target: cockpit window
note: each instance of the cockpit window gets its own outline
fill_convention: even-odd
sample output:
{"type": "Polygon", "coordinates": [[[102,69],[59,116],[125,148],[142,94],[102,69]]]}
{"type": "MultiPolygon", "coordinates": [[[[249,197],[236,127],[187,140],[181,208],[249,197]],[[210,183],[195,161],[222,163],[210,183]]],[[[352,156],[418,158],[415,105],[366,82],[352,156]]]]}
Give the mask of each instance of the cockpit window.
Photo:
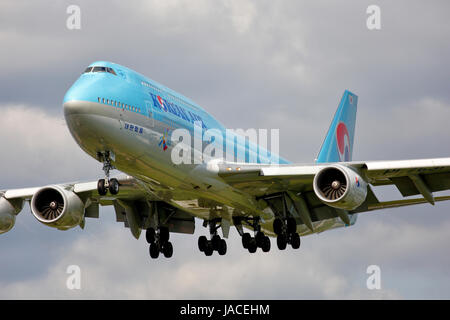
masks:
{"type": "Polygon", "coordinates": [[[106,71],[115,75],[117,75],[113,69],[108,67],[109,68],[105,68],[108,70],[106,71]]]}
{"type": "Polygon", "coordinates": [[[92,72],[106,72],[106,67],[95,66],[94,68],[93,66],[92,72]]]}
{"type": "Polygon", "coordinates": [[[117,75],[115,71],[112,68],[108,67],[99,66],[95,66],[93,67],[88,67],[84,72],[84,73],[95,72],[107,72],[113,74],[113,75],[117,75]]]}

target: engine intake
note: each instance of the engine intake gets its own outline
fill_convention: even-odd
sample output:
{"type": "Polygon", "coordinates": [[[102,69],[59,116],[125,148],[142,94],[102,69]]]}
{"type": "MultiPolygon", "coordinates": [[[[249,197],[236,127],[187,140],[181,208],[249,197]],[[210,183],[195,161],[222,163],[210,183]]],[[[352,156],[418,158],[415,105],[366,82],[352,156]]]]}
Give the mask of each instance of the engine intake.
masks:
{"type": "Polygon", "coordinates": [[[48,226],[64,230],[75,227],[81,223],[84,215],[84,205],[82,201],[74,192],[66,190],[58,186],[49,186],[41,189],[36,192],[31,199],[31,211],[37,220],[48,226]]]}
{"type": "Polygon", "coordinates": [[[313,182],[314,191],[318,198],[324,203],[335,208],[348,210],[352,210],[360,206],[365,201],[367,194],[367,184],[359,174],[347,167],[338,165],[322,168],[316,175],[313,182]]]}

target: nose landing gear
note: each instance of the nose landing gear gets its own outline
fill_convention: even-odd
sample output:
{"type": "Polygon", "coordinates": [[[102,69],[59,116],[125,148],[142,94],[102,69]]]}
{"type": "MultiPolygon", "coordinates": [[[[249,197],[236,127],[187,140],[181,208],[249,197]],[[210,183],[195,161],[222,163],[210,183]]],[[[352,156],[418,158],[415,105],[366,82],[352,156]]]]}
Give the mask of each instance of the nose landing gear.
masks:
{"type": "Polygon", "coordinates": [[[114,195],[118,194],[119,190],[119,183],[117,179],[113,178],[111,179],[99,179],[97,184],[97,188],[99,195],[106,195],[108,190],[113,195],[114,195]]]}
{"type": "Polygon", "coordinates": [[[98,194],[103,196],[107,194],[108,190],[113,195],[118,194],[120,185],[117,179],[113,178],[111,179],[109,178],[110,170],[116,169],[111,162],[111,158],[112,154],[108,151],[104,153],[99,152],[98,155],[99,160],[103,161],[103,170],[105,174],[105,179],[99,179],[97,185],[98,194]]]}

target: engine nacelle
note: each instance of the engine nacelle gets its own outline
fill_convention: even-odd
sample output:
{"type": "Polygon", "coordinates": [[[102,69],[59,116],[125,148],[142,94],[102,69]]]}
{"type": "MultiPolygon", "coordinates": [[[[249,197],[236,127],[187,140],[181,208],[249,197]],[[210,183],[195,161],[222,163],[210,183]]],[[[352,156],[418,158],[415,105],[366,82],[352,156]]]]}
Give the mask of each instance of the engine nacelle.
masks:
{"type": "Polygon", "coordinates": [[[351,210],[355,209],[361,205],[365,200],[367,195],[367,182],[355,171],[347,167],[340,165],[331,165],[320,170],[314,178],[313,184],[314,192],[321,201],[327,205],[338,209],[351,210]]]}
{"type": "Polygon", "coordinates": [[[83,202],[74,192],[66,190],[59,186],[55,185],[42,188],[34,194],[31,200],[31,210],[36,219],[45,225],[59,229],[64,230],[72,228],[78,225],[82,222],[84,215],[84,206],[83,202]]]}
{"type": "Polygon", "coordinates": [[[16,215],[20,212],[23,206],[23,200],[9,200],[3,197],[0,197],[0,234],[7,232],[14,226],[15,222],[16,215]]]}

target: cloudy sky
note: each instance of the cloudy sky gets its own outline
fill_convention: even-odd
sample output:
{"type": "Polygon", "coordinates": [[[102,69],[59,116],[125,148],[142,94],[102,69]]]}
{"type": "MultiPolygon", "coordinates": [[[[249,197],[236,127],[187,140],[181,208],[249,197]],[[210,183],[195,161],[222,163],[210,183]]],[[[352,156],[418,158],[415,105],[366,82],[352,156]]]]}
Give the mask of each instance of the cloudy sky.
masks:
{"type": "MultiPolygon", "coordinates": [[[[448,1],[323,1],[174,0],[146,1],[33,1],[1,0],[0,5],[0,189],[4,189],[79,180],[96,180],[102,173],[100,164],[83,153],[72,139],[64,122],[62,100],[66,91],[88,64],[97,60],[109,60],[129,67],[193,99],[230,128],[280,128],[280,154],[295,162],[310,162],[314,160],[343,91],[348,88],[360,97],[353,160],[401,159],[450,156],[448,145],[450,134],[450,25],[447,19],[450,5],[448,1]],[[381,30],[371,31],[366,28],[366,9],[372,3],[381,7],[381,30]],[[81,7],[81,30],[66,29],[67,8],[71,3],[81,7]]],[[[88,219],[85,231],[77,228],[64,232],[45,227],[32,218],[28,205],[17,218],[15,228],[0,238],[0,298],[114,298],[239,299],[266,298],[271,299],[450,298],[450,204],[438,203],[362,214],[355,226],[302,238],[302,249],[250,254],[242,249],[237,233],[234,229],[228,242],[229,252],[225,257],[206,257],[197,250],[197,237],[207,232],[197,223],[195,236],[173,235],[174,258],[150,260],[145,239],[135,240],[123,225],[116,223],[112,209],[103,208],[99,219],[88,219]],[[74,264],[81,267],[82,290],[66,289],[67,267],[74,264]],[[368,265],[378,265],[381,269],[381,290],[367,290],[368,265]]],[[[388,188],[378,191],[381,199],[400,197],[399,192],[388,188]]]]}

